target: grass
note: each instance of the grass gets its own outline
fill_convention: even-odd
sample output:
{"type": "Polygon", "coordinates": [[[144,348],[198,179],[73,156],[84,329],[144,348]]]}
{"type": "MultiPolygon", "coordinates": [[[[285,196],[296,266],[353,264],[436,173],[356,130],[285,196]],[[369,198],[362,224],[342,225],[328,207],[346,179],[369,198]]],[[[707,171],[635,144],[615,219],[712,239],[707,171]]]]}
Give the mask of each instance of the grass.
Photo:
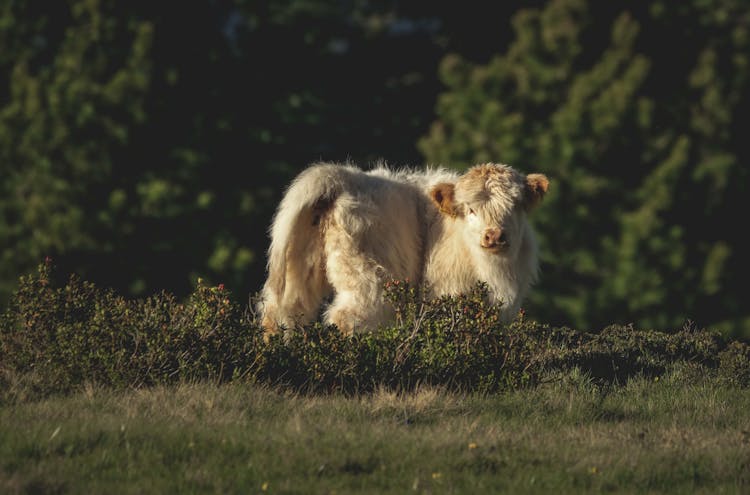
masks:
{"type": "Polygon", "coordinates": [[[29,493],[584,493],[750,493],[750,345],[692,325],[664,332],[614,325],[595,332],[551,327],[519,317],[508,325],[501,324],[497,306],[487,305],[483,287],[455,297],[426,301],[411,286],[394,281],[386,293],[397,314],[394,326],[346,338],[334,327],[313,324],[265,343],[251,309],[234,303],[225,288],[200,285],[184,302],[166,293],[131,301],[73,276],[58,284],[47,262],[34,274],[22,278],[10,306],[0,316],[0,494],[29,493]]]}
{"type": "Polygon", "coordinates": [[[239,381],[226,384],[192,383],[128,390],[84,386],[69,395],[25,399],[21,393],[0,405],[0,493],[545,493],[598,493],[608,491],[634,493],[747,493],[750,488],[750,389],[727,386],[708,376],[699,376],[687,368],[676,368],[658,379],[641,377],[617,386],[601,385],[575,370],[542,385],[496,394],[463,393],[427,386],[400,394],[383,388],[364,395],[306,395],[239,381]]]}

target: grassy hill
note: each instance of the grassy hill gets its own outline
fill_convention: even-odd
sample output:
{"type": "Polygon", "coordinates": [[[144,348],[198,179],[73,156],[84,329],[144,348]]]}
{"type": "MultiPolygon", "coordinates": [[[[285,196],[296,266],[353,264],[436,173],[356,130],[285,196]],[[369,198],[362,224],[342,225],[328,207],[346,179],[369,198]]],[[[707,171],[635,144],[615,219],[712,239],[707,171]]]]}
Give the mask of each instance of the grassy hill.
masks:
{"type": "Polygon", "coordinates": [[[33,275],[22,279],[15,297],[0,319],[0,493],[372,493],[587,492],[744,493],[750,486],[750,347],[689,324],[670,331],[640,330],[618,324],[596,332],[550,327],[519,316],[511,325],[498,324],[497,308],[485,304],[483,287],[459,297],[425,301],[408,285],[393,283],[388,296],[399,311],[395,326],[346,339],[334,328],[317,325],[299,329],[287,340],[276,338],[265,344],[251,310],[234,302],[225,288],[201,285],[185,302],[166,294],[132,301],[73,277],[59,284],[47,263],[33,275]]]}
{"type": "Polygon", "coordinates": [[[0,406],[0,492],[5,493],[599,493],[608,491],[634,493],[746,493],[750,485],[750,390],[727,387],[701,376],[673,371],[656,380],[641,377],[617,387],[603,387],[576,373],[536,387],[497,394],[462,393],[439,387],[419,387],[403,394],[384,389],[349,397],[340,394],[304,395],[252,384],[184,384],[118,391],[87,386],[71,394],[33,401],[19,400],[0,406]]]}

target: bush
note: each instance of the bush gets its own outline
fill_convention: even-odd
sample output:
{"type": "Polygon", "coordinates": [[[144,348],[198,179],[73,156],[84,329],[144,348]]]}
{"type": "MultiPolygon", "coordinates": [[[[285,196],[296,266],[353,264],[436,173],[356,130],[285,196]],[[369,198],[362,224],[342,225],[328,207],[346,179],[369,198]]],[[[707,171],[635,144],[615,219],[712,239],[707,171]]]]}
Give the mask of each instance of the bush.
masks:
{"type": "Polygon", "coordinates": [[[499,307],[487,303],[487,288],[480,285],[468,294],[425,301],[414,287],[398,280],[386,285],[386,296],[396,309],[396,323],[372,333],[361,333],[347,339],[334,327],[318,323],[294,330],[287,340],[275,336],[266,344],[253,312],[236,304],[223,286],[211,287],[201,283],[184,302],[164,292],[144,299],[129,300],[73,276],[61,287],[53,283],[51,263],[45,262],[34,275],[22,277],[17,291],[0,320],[0,380],[25,379],[41,394],[65,392],[88,382],[121,388],[199,380],[224,381],[242,379],[285,386],[309,392],[365,392],[382,385],[403,390],[422,384],[439,384],[451,388],[489,392],[537,384],[546,377],[576,369],[599,381],[622,382],[635,375],[661,375],[679,362],[720,374],[730,385],[747,386],[750,381],[750,351],[745,343],[724,341],[718,333],[688,325],[677,332],[639,331],[627,326],[611,326],[596,334],[565,328],[555,328],[525,319],[522,313],[511,324],[500,324],[499,307]]]}
{"type": "Polygon", "coordinates": [[[183,304],[166,292],[138,300],[127,300],[72,275],[64,287],[53,287],[50,264],[45,262],[34,276],[21,277],[18,289],[0,323],[0,368],[17,373],[31,373],[49,390],[64,390],[87,381],[112,385],[135,387],[178,380],[208,379],[225,380],[248,368],[250,359],[256,354],[259,334],[230,300],[228,292],[221,287],[210,287],[200,284],[183,304]]]}
{"type": "Polygon", "coordinates": [[[649,376],[659,376],[676,363],[683,362],[700,365],[708,369],[716,369],[720,363],[720,352],[727,347],[719,333],[703,330],[699,330],[691,325],[687,325],[675,333],[667,333],[653,330],[645,331],[637,331],[629,326],[613,325],[596,334],[584,334],[573,340],[562,340],[556,345],[550,345],[535,358],[537,368],[559,371],[576,367],[584,370],[595,379],[610,381],[625,381],[633,375],[642,374],[649,376]]]}
{"type": "Polygon", "coordinates": [[[719,354],[720,368],[720,375],[723,380],[730,384],[745,387],[750,386],[750,346],[744,343],[738,342],[732,342],[719,354]]]}

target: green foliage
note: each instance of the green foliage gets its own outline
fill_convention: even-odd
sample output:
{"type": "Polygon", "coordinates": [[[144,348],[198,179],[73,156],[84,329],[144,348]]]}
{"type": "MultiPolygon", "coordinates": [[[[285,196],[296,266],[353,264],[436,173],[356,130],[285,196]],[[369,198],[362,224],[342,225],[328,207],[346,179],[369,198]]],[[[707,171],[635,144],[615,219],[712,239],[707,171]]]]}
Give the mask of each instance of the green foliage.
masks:
{"type": "Polygon", "coordinates": [[[731,342],[719,355],[721,377],[727,382],[731,384],[746,387],[750,384],[750,368],[747,363],[750,363],[750,346],[739,342],[731,342]]]}
{"type": "Polygon", "coordinates": [[[383,386],[395,389],[411,389],[424,384],[440,385],[453,389],[489,392],[534,386],[555,376],[577,370],[596,381],[625,383],[634,376],[660,376],[679,365],[689,364],[709,373],[717,373],[735,385],[746,386],[750,375],[750,351],[746,343],[727,343],[716,333],[687,326],[672,334],[614,326],[596,335],[527,321],[522,314],[510,324],[500,324],[499,307],[487,304],[486,287],[480,286],[469,294],[426,301],[407,282],[388,283],[387,296],[396,309],[397,323],[376,332],[344,337],[335,327],[316,324],[294,330],[286,340],[276,335],[266,345],[253,313],[233,302],[227,289],[201,283],[184,303],[165,293],[131,301],[73,276],[61,287],[54,283],[50,263],[44,263],[35,275],[22,278],[10,306],[0,321],[0,380],[10,383],[17,378],[41,394],[67,391],[88,383],[119,387],[135,387],[201,380],[215,381],[248,380],[312,392],[364,392],[383,386]]]}
{"type": "Polygon", "coordinates": [[[479,287],[469,294],[453,298],[446,297],[430,301],[419,300],[416,290],[407,284],[396,281],[387,286],[388,297],[397,309],[398,320],[396,325],[373,333],[358,334],[350,338],[345,337],[334,327],[317,324],[296,330],[284,344],[279,337],[272,341],[263,372],[266,379],[278,376],[293,384],[301,384],[312,389],[355,391],[370,390],[379,385],[397,388],[411,388],[419,384],[443,384],[454,388],[490,391],[532,383],[536,377],[527,369],[534,342],[522,334],[533,328],[532,324],[520,322],[505,326],[499,324],[499,308],[486,303],[486,288],[479,287]]]}
{"type": "Polygon", "coordinates": [[[47,391],[63,391],[85,382],[135,387],[152,384],[195,379],[226,380],[249,367],[258,333],[249,334],[245,318],[229,300],[226,289],[199,284],[194,293],[182,304],[171,295],[162,293],[144,299],[128,300],[72,276],[63,287],[55,287],[50,277],[50,263],[40,266],[37,275],[24,277],[7,313],[3,316],[0,354],[4,369],[20,374],[28,374],[47,391]]]}
{"type": "Polygon", "coordinates": [[[110,197],[120,191],[111,182],[118,161],[132,140],[132,128],[143,122],[145,101],[151,78],[152,23],[108,16],[98,2],[82,1],[59,2],[40,17],[34,8],[34,1],[6,1],[0,12],[0,45],[4,49],[0,61],[0,176],[0,299],[5,301],[18,276],[47,254],[102,249],[96,232],[111,225],[122,205],[110,197]]]}
{"type": "Polygon", "coordinates": [[[446,6],[401,7],[395,2],[331,2],[327,0],[291,0],[264,2],[198,0],[178,5],[167,2],[97,0],[62,0],[48,6],[37,0],[9,0],[0,5],[0,305],[5,306],[20,275],[31,272],[39,260],[49,255],[69,271],[130,296],[145,296],[166,288],[181,298],[190,293],[198,276],[215,283],[222,282],[237,294],[249,294],[262,286],[267,229],[283,188],[300,169],[317,160],[372,162],[383,157],[396,164],[415,163],[420,159],[414,143],[428,123],[439,83],[434,63],[455,38],[478,45],[474,20],[488,22],[479,9],[468,16],[454,16],[446,6]],[[425,19],[449,18],[446,24],[425,19]]]}
{"type": "Polygon", "coordinates": [[[732,334],[748,336],[748,309],[743,299],[749,274],[747,237],[732,225],[737,212],[747,210],[749,142],[744,138],[750,99],[750,6],[746,1],[724,0],[630,4],[576,0],[562,0],[519,12],[512,21],[515,38],[505,52],[484,63],[474,63],[454,54],[444,58],[439,71],[447,89],[437,100],[438,119],[419,145],[429,162],[468,164],[487,161],[505,161],[529,172],[543,171],[552,179],[550,194],[534,217],[543,252],[542,284],[533,293],[529,312],[545,321],[571,323],[582,328],[601,328],[615,320],[653,328],[675,328],[687,317],[732,334]]]}
{"type": "Polygon", "coordinates": [[[382,157],[395,165],[418,165],[422,159],[415,145],[432,120],[436,121],[417,146],[429,163],[461,167],[480,161],[505,161],[526,171],[539,170],[552,177],[552,190],[533,218],[541,238],[543,275],[527,309],[537,320],[595,331],[615,321],[647,328],[677,328],[686,317],[734,336],[750,336],[750,318],[743,297],[750,272],[748,237],[735,225],[736,212],[746,210],[750,143],[745,137],[750,111],[750,28],[747,2],[736,0],[637,3],[564,0],[549,2],[490,2],[467,9],[462,3],[346,2],[287,0],[273,3],[199,0],[176,7],[168,2],[64,0],[45,6],[34,0],[9,0],[0,5],[0,304],[6,305],[20,275],[31,272],[39,259],[52,255],[64,269],[131,297],[142,297],[166,288],[180,299],[194,291],[197,278],[224,283],[236,294],[250,294],[262,285],[268,224],[284,187],[301,168],[316,160],[354,161],[364,165],[382,157]]]}
{"type": "MultiPolygon", "coordinates": [[[[539,364],[546,369],[565,371],[574,368],[584,370],[594,379],[625,381],[637,372],[647,376],[661,376],[676,363],[688,363],[711,369],[719,368],[721,354],[727,346],[720,334],[696,329],[689,324],[673,334],[655,331],[637,331],[630,327],[614,325],[605,329],[600,333],[586,336],[573,342],[553,347],[538,358],[539,364]]],[[[737,367],[741,368],[750,364],[748,360],[738,360],[737,367]]],[[[736,344],[743,348],[747,348],[746,344],[736,344]]]]}

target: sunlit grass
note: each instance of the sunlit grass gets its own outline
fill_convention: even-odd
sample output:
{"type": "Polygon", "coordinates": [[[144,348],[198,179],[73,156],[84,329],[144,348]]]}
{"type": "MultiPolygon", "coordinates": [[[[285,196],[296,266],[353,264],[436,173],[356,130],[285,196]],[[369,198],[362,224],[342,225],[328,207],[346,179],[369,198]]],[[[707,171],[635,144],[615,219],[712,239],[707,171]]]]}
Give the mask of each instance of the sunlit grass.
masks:
{"type": "Polygon", "coordinates": [[[576,371],[539,387],[492,395],[467,394],[434,387],[422,387],[404,394],[382,388],[359,396],[297,394],[251,384],[185,384],[128,391],[84,387],[73,395],[42,400],[17,400],[0,407],[0,493],[408,493],[488,493],[502,491],[517,493],[573,493],[606,491],[744,493],[750,485],[750,390],[727,387],[710,379],[670,373],[657,380],[640,378],[618,387],[602,387],[576,371]]]}

